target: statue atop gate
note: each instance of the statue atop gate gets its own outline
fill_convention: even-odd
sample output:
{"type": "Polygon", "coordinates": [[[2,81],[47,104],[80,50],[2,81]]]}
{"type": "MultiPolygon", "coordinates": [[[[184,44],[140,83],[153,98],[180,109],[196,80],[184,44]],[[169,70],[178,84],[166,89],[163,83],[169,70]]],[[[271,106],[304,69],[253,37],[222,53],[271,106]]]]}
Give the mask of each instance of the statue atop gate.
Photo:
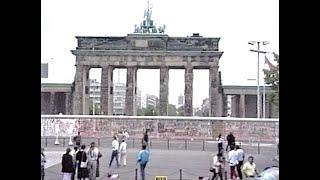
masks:
{"type": "Polygon", "coordinates": [[[147,8],[148,9],[144,11],[144,19],[140,25],[140,26],[135,25],[134,32],[135,33],[164,33],[165,29],[165,25],[161,26],[160,25],[157,29],[153,20],[151,20],[152,11],[152,7],[150,7],[149,2],[149,0],[148,1],[147,8]]]}

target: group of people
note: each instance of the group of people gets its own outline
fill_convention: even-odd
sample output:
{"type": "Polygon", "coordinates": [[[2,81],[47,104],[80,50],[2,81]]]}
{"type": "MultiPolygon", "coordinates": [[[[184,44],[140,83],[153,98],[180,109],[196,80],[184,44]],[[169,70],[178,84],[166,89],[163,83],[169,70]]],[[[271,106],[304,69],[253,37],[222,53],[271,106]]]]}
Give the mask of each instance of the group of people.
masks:
{"type": "Polygon", "coordinates": [[[89,180],[95,180],[97,176],[98,178],[99,176],[99,160],[102,156],[102,155],[99,150],[96,146],[95,142],[91,142],[90,146],[86,151],[86,145],[81,145],[80,148],[76,145],[72,151],[70,148],[66,148],[66,152],[62,157],[62,168],[61,172],[63,173],[63,180],[73,180],[75,179],[76,171],[77,173],[77,178],[80,180],[84,179],[89,178],[89,180]]]}
{"type": "Polygon", "coordinates": [[[121,142],[121,144],[119,144],[119,140],[118,140],[117,136],[114,136],[113,138],[112,145],[112,149],[111,158],[109,163],[109,167],[111,167],[113,160],[116,159],[117,168],[118,167],[120,166],[119,161],[123,163],[121,164],[124,166],[126,166],[127,149],[127,145],[126,140],[128,137],[129,136],[123,136],[121,142]]]}
{"type": "MultiPolygon", "coordinates": [[[[80,180],[88,178],[90,180],[95,180],[99,175],[99,160],[102,156],[99,150],[96,146],[95,142],[90,143],[90,148],[86,149],[86,145],[82,144],[80,132],[78,132],[78,135],[73,138],[75,145],[73,149],[67,148],[65,153],[63,154],[61,163],[62,165],[63,180],[74,180],[77,172],[77,179],[80,180]]],[[[122,133],[120,143],[117,135],[113,136],[111,158],[109,164],[109,168],[110,168],[115,158],[117,167],[127,165],[126,156],[127,158],[127,145],[126,140],[130,137],[126,129],[122,133]]],[[[148,144],[148,131],[145,131],[142,138],[142,148],[138,154],[137,162],[140,166],[141,176],[142,180],[146,179],[145,178],[145,172],[144,170],[149,160],[149,151],[147,150],[148,144]]],[[[41,180],[44,180],[45,173],[44,168],[45,170],[46,157],[44,153],[44,149],[41,147],[41,180]]]]}
{"type": "Polygon", "coordinates": [[[212,180],[216,179],[218,175],[219,176],[221,180],[223,180],[223,174],[225,167],[226,161],[229,165],[230,169],[230,176],[232,180],[234,176],[237,179],[243,179],[243,174],[244,174],[246,178],[253,177],[258,174],[255,163],[254,162],[254,157],[249,155],[247,163],[243,164],[245,158],[245,154],[243,149],[238,145],[236,145],[234,136],[231,131],[227,136],[227,145],[226,149],[227,155],[225,159],[224,154],[223,146],[224,140],[221,134],[217,137],[218,147],[218,152],[213,158],[212,165],[210,169],[211,172],[213,172],[212,180]],[[229,152],[228,148],[230,148],[229,152]]]}

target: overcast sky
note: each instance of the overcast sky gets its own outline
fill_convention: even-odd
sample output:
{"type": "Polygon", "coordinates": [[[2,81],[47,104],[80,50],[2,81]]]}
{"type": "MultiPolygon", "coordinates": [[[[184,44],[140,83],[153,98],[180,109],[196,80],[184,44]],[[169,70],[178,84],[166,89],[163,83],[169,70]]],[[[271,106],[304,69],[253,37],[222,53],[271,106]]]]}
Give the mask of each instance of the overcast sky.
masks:
{"type": "MultiPolygon", "coordinates": [[[[185,37],[197,33],[205,37],[220,37],[219,50],[224,52],[220,60],[220,70],[222,74],[222,85],[256,85],[256,81],[247,81],[257,77],[257,54],[248,50],[258,47],[249,45],[247,41],[270,41],[270,44],[259,49],[279,53],[279,0],[161,0],[149,0],[153,6],[152,17],[157,26],[166,24],[166,35],[185,37]]],[[[40,80],[45,83],[72,83],[75,75],[75,57],[69,52],[77,47],[75,36],[124,36],[133,32],[135,24],[140,24],[143,19],[143,13],[147,6],[147,0],[41,0],[41,62],[49,62],[49,78],[40,80]]],[[[159,96],[159,70],[138,70],[138,88],[145,93],[152,94],[159,96]]],[[[209,74],[208,70],[194,70],[194,107],[201,107],[202,100],[208,96],[209,74]]],[[[177,96],[184,93],[184,70],[169,70],[169,103],[177,104],[177,96]]],[[[100,82],[100,71],[95,69],[90,71],[90,78],[97,78],[100,82]]],[[[125,70],[120,70],[120,81],[125,83],[125,70]]],[[[261,67],[264,62],[264,56],[260,55],[261,67]]],[[[116,69],[114,76],[114,81],[118,81],[116,69]]],[[[267,55],[270,61],[273,62],[273,55],[267,55]]],[[[261,82],[263,77],[261,72],[261,82]]]]}

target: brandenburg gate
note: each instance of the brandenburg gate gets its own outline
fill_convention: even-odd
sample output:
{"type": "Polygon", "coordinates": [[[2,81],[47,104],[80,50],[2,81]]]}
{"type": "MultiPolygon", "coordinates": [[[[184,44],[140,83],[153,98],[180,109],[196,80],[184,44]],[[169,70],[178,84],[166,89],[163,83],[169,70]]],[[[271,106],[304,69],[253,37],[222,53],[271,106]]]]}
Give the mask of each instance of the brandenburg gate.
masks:
{"type": "Polygon", "coordinates": [[[166,116],[168,112],[169,72],[170,69],[185,69],[185,86],[184,91],[185,103],[185,116],[193,116],[193,69],[209,69],[209,97],[210,105],[209,116],[223,116],[224,111],[223,94],[220,82],[219,69],[219,60],[223,53],[219,51],[219,42],[220,38],[209,38],[203,37],[196,33],[189,37],[170,37],[164,33],[165,26],[156,29],[151,18],[151,10],[148,9],[145,20],[142,22],[140,27],[135,27],[134,33],[121,37],[91,37],[77,36],[77,45],[76,49],[71,51],[76,57],[76,70],[73,99],[73,105],[72,110],[75,115],[89,114],[89,72],[90,68],[101,68],[101,99],[100,103],[103,114],[108,115],[112,115],[113,101],[113,72],[114,68],[127,68],[127,75],[125,107],[125,115],[130,116],[136,115],[135,99],[137,91],[137,69],[160,69],[160,92],[159,103],[161,116],[166,116]]]}

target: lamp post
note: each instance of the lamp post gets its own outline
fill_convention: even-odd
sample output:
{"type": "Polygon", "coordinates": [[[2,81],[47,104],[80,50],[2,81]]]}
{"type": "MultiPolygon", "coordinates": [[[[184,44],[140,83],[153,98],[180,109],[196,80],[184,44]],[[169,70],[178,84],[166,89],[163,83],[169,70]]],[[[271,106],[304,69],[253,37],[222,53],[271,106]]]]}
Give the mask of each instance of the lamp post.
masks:
{"type": "Polygon", "coordinates": [[[260,118],[260,86],[259,81],[260,67],[259,56],[261,52],[260,49],[260,43],[262,43],[262,45],[266,45],[270,43],[267,41],[251,41],[247,43],[251,45],[257,44],[257,50],[249,50],[255,52],[259,53],[258,54],[257,69],[257,118],[260,118]]]}
{"type": "Polygon", "coordinates": [[[263,118],[267,117],[266,116],[266,99],[265,84],[265,79],[263,82],[263,118]]]}

